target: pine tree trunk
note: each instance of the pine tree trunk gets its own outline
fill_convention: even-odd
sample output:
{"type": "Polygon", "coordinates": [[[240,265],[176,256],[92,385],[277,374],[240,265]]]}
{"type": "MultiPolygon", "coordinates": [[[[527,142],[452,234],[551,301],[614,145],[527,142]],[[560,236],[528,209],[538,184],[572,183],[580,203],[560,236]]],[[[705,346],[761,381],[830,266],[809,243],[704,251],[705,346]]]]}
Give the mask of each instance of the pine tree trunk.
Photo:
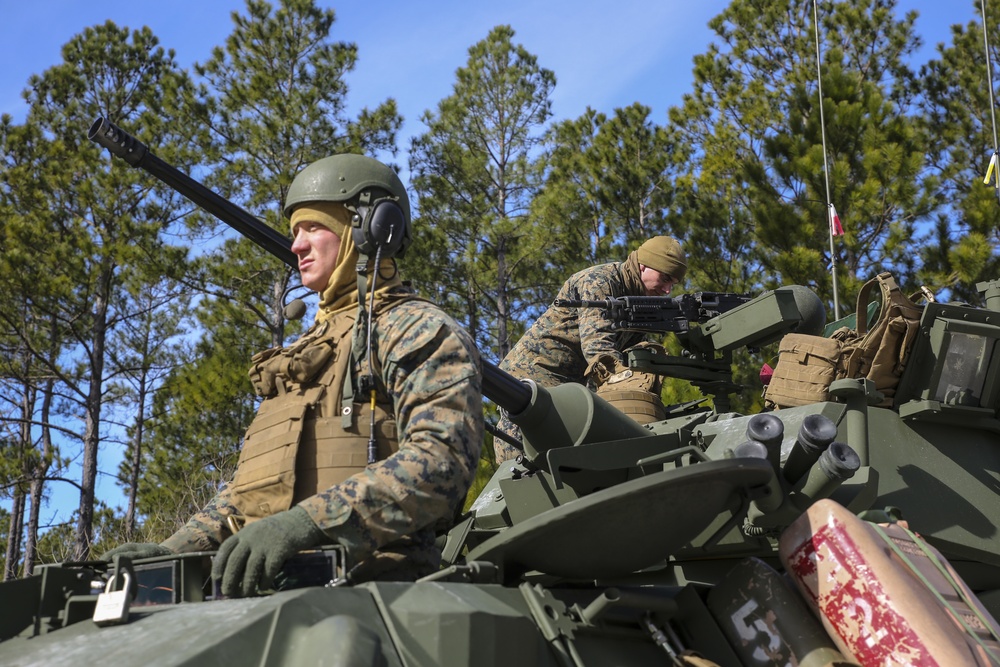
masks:
{"type": "Polygon", "coordinates": [[[4,582],[17,578],[21,554],[21,538],[23,530],[23,523],[25,498],[23,492],[15,487],[10,517],[9,536],[5,557],[4,582]]]}
{"type": "Polygon", "coordinates": [[[93,522],[102,401],[103,393],[103,377],[108,308],[110,288],[113,278],[113,267],[110,266],[111,260],[107,260],[108,264],[99,282],[101,288],[95,299],[92,338],[91,361],[89,389],[85,407],[86,419],[83,441],[83,457],[81,487],[78,521],[74,537],[74,560],[81,561],[89,559],[93,533],[93,522]]]}
{"type": "Polygon", "coordinates": [[[132,454],[128,484],[128,505],[124,521],[125,537],[126,541],[131,541],[134,537],[136,530],[136,518],[137,492],[142,454],[145,419],[145,406],[147,395],[147,374],[144,370],[138,383],[138,393],[136,409],[136,417],[131,448],[132,454]]]}
{"type": "Polygon", "coordinates": [[[508,275],[506,245],[502,239],[497,248],[497,321],[498,359],[504,359],[511,348],[508,325],[510,318],[508,287],[508,275]]]}
{"type": "Polygon", "coordinates": [[[34,565],[37,559],[37,548],[40,507],[44,491],[45,475],[49,466],[46,464],[39,468],[31,484],[30,491],[30,508],[24,547],[24,557],[23,572],[25,577],[30,576],[34,573],[34,565]]]}

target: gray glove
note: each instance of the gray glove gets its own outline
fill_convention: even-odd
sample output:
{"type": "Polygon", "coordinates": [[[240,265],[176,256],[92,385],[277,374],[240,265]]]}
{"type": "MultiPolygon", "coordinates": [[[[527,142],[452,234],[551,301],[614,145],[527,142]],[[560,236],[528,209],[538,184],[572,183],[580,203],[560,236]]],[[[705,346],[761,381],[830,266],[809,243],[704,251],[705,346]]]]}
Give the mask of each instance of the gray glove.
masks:
{"type": "Polygon", "coordinates": [[[174,552],[168,548],[156,543],[125,543],[104,553],[99,559],[111,562],[115,555],[125,555],[134,560],[162,556],[172,555],[174,552]]]}
{"type": "Polygon", "coordinates": [[[249,524],[244,528],[224,541],[215,557],[212,574],[215,579],[220,580],[222,593],[230,597],[243,597],[257,594],[259,588],[269,588],[286,560],[296,552],[323,543],[327,538],[303,508],[297,506],[290,509],[249,524]]]}

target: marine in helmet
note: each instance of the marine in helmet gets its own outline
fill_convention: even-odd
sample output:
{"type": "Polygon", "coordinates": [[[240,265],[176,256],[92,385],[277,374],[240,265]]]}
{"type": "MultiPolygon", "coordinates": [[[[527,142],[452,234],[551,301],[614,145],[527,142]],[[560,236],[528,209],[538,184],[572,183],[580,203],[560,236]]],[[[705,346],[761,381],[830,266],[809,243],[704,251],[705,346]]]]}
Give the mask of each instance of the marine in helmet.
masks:
{"type": "Polygon", "coordinates": [[[315,324],[293,344],[256,354],[249,374],[262,403],[246,434],[235,478],[209,504],[162,544],[128,544],[104,554],[128,553],[135,557],[219,549],[212,569],[227,596],[252,595],[270,585],[285,560],[297,551],[332,542],[346,547],[352,580],[411,580],[438,570],[441,552],[435,545],[435,531],[451,522],[465,499],[478,459],[483,433],[480,359],[470,336],[437,306],[419,298],[402,285],[396,263],[409,244],[410,209],[404,185],[390,168],[369,157],[345,154],[323,158],[300,171],[289,188],[284,211],[289,220],[303,285],[321,293],[315,324]]]}
{"type": "MultiPolygon", "coordinates": [[[[539,317],[500,363],[500,368],[521,379],[531,379],[541,386],[548,387],[571,382],[585,384],[596,389],[613,376],[626,368],[626,351],[645,340],[644,333],[611,330],[609,321],[599,309],[559,307],[552,305],[539,317]]],[[[686,257],[678,240],[668,236],[657,236],[647,240],[624,261],[596,265],[575,273],[561,286],[556,299],[575,300],[601,300],[626,296],[668,296],[673,287],[683,280],[687,269],[686,257]]],[[[493,438],[497,463],[516,457],[519,452],[500,438],[493,438]]],[[[518,439],[520,430],[504,415],[497,426],[504,433],[518,439]]]]}

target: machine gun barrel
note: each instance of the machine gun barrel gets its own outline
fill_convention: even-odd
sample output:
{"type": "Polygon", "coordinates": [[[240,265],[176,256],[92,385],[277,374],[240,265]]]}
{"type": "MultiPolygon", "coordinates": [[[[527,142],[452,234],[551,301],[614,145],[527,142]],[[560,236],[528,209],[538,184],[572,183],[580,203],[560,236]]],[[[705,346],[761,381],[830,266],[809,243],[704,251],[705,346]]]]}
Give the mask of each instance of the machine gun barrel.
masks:
{"type": "Polygon", "coordinates": [[[291,240],[249,213],[178,170],[151,153],[145,144],[104,118],[99,116],[88,130],[88,138],[135,167],[141,168],[233,228],[292,268],[298,270],[297,258],[291,249],[291,240]]]}
{"type": "Polygon", "coordinates": [[[492,401],[512,414],[519,414],[529,407],[532,399],[532,390],[530,386],[491,363],[484,360],[482,364],[483,372],[483,394],[492,401]]]}
{"type": "Polygon", "coordinates": [[[602,300],[587,300],[565,299],[555,299],[553,305],[557,307],[574,308],[599,308],[607,310],[612,310],[619,306],[619,301],[615,297],[602,300]]]}
{"type": "Polygon", "coordinates": [[[713,292],[702,292],[678,297],[656,296],[627,296],[596,300],[555,299],[555,307],[576,308],[601,308],[611,322],[611,330],[687,333],[690,321],[703,322],[729,311],[751,300],[750,295],[713,292]]]}
{"type": "MultiPolygon", "coordinates": [[[[99,116],[88,130],[88,138],[135,167],[141,168],[245,236],[292,268],[297,269],[297,259],[291,248],[290,240],[237,205],[219,195],[156,156],[142,142],[104,118],[99,116]]],[[[483,361],[483,394],[512,413],[518,413],[527,408],[532,399],[532,391],[529,386],[489,362],[483,361]]]]}

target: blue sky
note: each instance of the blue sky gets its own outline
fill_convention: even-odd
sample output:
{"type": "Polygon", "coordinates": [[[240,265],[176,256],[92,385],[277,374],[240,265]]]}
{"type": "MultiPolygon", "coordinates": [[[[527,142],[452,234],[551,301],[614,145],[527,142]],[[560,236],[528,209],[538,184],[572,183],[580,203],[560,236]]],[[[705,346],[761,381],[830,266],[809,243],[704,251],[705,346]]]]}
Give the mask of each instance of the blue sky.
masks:
{"type": "MultiPolygon", "coordinates": [[[[468,48],[500,23],[513,26],[517,41],[538,57],[540,65],[555,72],[558,82],[552,99],[555,118],[576,118],[589,106],[607,113],[637,101],[653,108],[653,121],[665,122],[667,108],[680,103],[682,94],[690,89],[692,56],[705,50],[713,36],[706,23],[728,4],[722,0],[618,0],[612,3],[589,0],[509,0],[498,2],[463,0],[408,2],[397,0],[352,0],[329,3],[337,12],[332,38],[358,44],[358,67],[348,77],[351,112],[395,96],[405,119],[403,137],[422,132],[419,116],[451,92],[455,69],[466,64],[468,48]]],[[[213,46],[222,44],[232,27],[231,11],[245,9],[244,0],[107,0],[87,3],[81,0],[37,0],[30,2],[7,1],[3,10],[0,31],[0,109],[21,121],[27,108],[20,96],[29,76],[61,62],[60,47],[85,27],[112,19],[120,26],[149,26],[165,48],[173,49],[181,66],[207,61],[213,46]]],[[[919,10],[917,30],[926,40],[921,59],[933,55],[932,44],[947,40],[950,24],[975,20],[978,0],[899,0],[898,11],[919,10]]]]}
{"type": "MultiPolygon", "coordinates": [[[[555,119],[577,118],[589,106],[606,114],[637,101],[651,107],[654,122],[665,123],[667,108],[678,104],[691,86],[692,56],[704,52],[714,36],[706,23],[729,3],[719,0],[618,0],[612,3],[589,0],[453,0],[417,2],[398,0],[351,0],[327,3],[338,13],[331,38],[358,44],[358,66],[348,77],[350,114],[394,96],[405,119],[397,163],[406,165],[408,138],[423,131],[419,116],[452,92],[455,70],[466,63],[468,47],[483,39],[495,25],[510,24],[516,32],[515,40],[538,57],[539,65],[555,72],[558,81],[552,99],[555,119]]],[[[165,49],[174,49],[178,63],[184,67],[208,60],[212,47],[223,44],[232,27],[231,12],[244,10],[245,0],[35,0],[31,2],[5,0],[0,17],[0,110],[23,122],[27,107],[20,96],[30,76],[61,62],[60,47],[86,27],[110,20],[132,29],[148,24],[165,49]]],[[[917,31],[926,42],[915,65],[933,57],[936,43],[949,41],[951,24],[977,21],[978,0],[898,0],[897,12],[918,10],[917,31]]],[[[52,499],[42,514],[42,524],[66,521],[77,503],[76,492],[66,484],[51,485],[52,499]]],[[[97,495],[111,504],[124,504],[112,478],[118,457],[103,455],[97,495]]]]}

